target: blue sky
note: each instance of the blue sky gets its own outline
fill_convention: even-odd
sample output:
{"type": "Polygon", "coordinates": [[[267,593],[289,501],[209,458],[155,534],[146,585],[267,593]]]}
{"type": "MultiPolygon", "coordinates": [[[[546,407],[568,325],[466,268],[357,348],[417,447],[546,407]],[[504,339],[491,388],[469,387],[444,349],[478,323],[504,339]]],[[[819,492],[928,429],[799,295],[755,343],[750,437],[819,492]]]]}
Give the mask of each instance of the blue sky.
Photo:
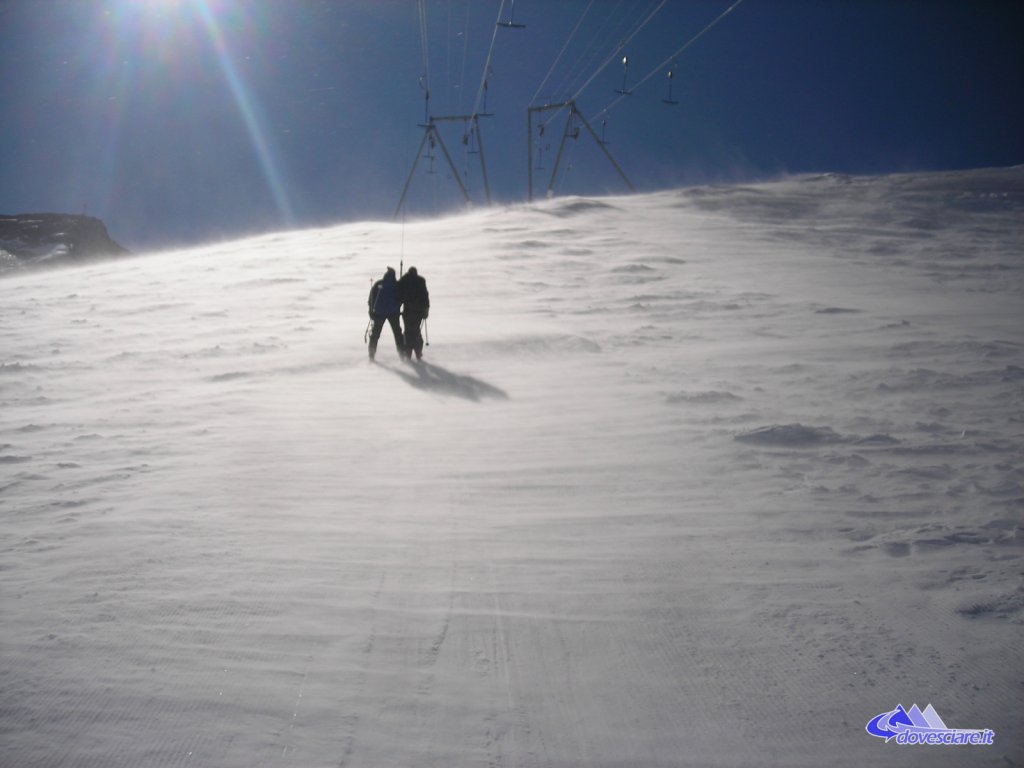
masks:
{"type": "MultiPolygon", "coordinates": [[[[104,220],[115,238],[132,248],[160,247],[285,228],[392,216],[424,133],[424,88],[429,76],[431,115],[444,116],[484,111],[480,88],[488,58],[487,117],[480,122],[492,198],[499,203],[527,197],[527,106],[572,97],[637,189],[650,190],[686,184],[757,179],[802,172],[872,173],[1024,164],[1024,5],[1016,0],[744,0],[674,60],[677,52],[736,0],[520,0],[411,0],[1,0],[0,5],[0,169],[0,213],[85,211],[104,220]],[[666,105],[669,63],[675,60],[671,105],[666,105]],[[525,29],[495,28],[512,13],[525,29]]],[[[559,194],[619,193],[625,186],[584,130],[566,146],[555,191],[559,194]]],[[[453,210],[462,198],[438,148],[416,169],[407,205],[410,216],[453,210]]],[[[456,121],[439,129],[474,202],[484,200],[475,142],[464,143],[465,127],[456,121]]],[[[543,138],[534,123],[535,194],[543,195],[568,115],[549,113],[543,138]]]]}

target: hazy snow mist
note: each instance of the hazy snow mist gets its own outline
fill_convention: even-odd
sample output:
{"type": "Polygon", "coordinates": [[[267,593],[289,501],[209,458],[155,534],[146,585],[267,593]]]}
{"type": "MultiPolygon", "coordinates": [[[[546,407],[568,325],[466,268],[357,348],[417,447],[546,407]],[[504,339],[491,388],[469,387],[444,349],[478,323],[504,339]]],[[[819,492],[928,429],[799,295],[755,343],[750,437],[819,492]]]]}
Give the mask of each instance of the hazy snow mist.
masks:
{"type": "Polygon", "coordinates": [[[3,617],[0,716],[4,766],[942,766],[1022,764],[1024,573],[1024,168],[872,178],[819,177],[601,199],[566,198],[424,222],[357,223],[0,280],[0,559],[3,617]],[[386,327],[373,365],[363,342],[369,281],[403,260],[427,278],[432,300],[424,365],[399,362],[386,327]],[[932,705],[949,727],[994,729],[992,747],[899,747],[865,733],[872,716],[913,702],[932,705]]]}

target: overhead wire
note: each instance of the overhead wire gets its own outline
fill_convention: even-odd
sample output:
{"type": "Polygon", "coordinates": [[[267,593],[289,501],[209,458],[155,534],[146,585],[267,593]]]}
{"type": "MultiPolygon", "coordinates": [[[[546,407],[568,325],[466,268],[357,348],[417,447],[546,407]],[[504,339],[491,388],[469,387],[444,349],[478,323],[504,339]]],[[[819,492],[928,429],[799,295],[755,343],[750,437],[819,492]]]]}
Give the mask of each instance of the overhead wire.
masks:
{"type": "MultiPolygon", "coordinates": [[[[623,39],[615,45],[612,51],[599,65],[585,82],[576,91],[572,96],[565,100],[565,105],[574,103],[592,82],[625,47],[645,28],[664,6],[668,0],[658,0],[651,11],[641,20],[637,22],[631,32],[623,39]]],[[[547,118],[548,122],[554,120],[565,107],[564,106],[547,118]]]]}
{"type": "Polygon", "coordinates": [[[627,36],[630,41],[642,28],[661,8],[665,4],[665,0],[657,1],[659,0],[653,0],[647,8],[652,8],[657,4],[658,7],[654,9],[650,16],[644,20],[644,22],[639,22],[639,18],[643,17],[643,12],[638,18],[638,26],[633,29],[627,36]]]}
{"type": "Polygon", "coordinates": [[[431,96],[430,73],[430,63],[428,43],[429,39],[428,33],[426,5],[425,0],[419,0],[418,5],[419,16],[421,49],[423,69],[423,77],[422,84],[425,91],[425,97],[428,104],[431,96]]]}
{"type": "Polygon", "coordinates": [[[463,50],[459,84],[458,103],[458,113],[462,113],[466,63],[467,58],[470,23],[470,15],[471,3],[467,0],[466,7],[466,14],[465,27],[463,35],[463,50]]]}
{"type": "Polygon", "coordinates": [[[476,116],[479,112],[482,100],[487,84],[498,30],[503,11],[505,0],[501,0],[499,5],[498,14],[492,34],[492,38],[484,66],[479,87],[475,99],[472,114],[476,116]]]}
{"type": "Polygon", "coordinates": [[[617,14],[624,9],[628,9],[628,5],[620,3],[613,12],[605,15],[601,24],[591,37],[590,41],[574,63],[559,82],[554,92],[560,94],[570,92],[589,69],[592,63],[606,46],[605,40],[613,39],[616,35],[617,14]],[[611,27],[611,32],[606,34],[605,29],[611,27]]]}
{"type": "Polygon", "coordinates": [[[590,0],[576,24],[566,40],[551,66],[532,97],[528,103],[533,104],[551,76],[590,10],[595,0],[590,0]]]}
{"type": "MultiPolygon", "coordinates": [[[[457,105],[456,114],[462,114],[463,100],[465,80],[465,71],[468,46],[470,23],[470,12],[472,3],[467,0],[466,5],[465,24],[463,32],[463,48],[457,97],[457,105]]],[[[464,134],[463,141],[463,177],[468,189],[469,181],[469,171],[471,148],[464,134]]]]}
{"type": "MultiPolygon", "coordinates": [[[[646,11],[641,12],[630,29],[618,21],[612,22],[619,10],[631,8],[632,2],[623,2],[616,9],[616,13],[608,14],[576,62],[558,86],[558,93],[572,92],[572,96],[565,99],[563,109],[576,101],[607,67],[658,14],[666,4],[668,0],[652,0],[646,11]],[[627,29],[625,36],[614,43],[611,52],[604,56],[583,82],[577,86],[581,78],[592,66],[602,49],[607,50],[608,42],[627,29]],[[584,68],[576,74],[582,62],[584,68]]],[[[423,73],[420,82],[425,94],[426,121],[431,122],[431,77],[428,22],[426,0],[418,0],[418,10],[423,73]]],[[[475,121],[486,98],[496,43],[506,0],[500,1],[490,43],[469,120],[475,121]]],[[[641,86],[698,41],[741,4],[744,0],[735,0],[695,35],[632,86],[630,92],[641,86]]],[[[596,0],[590,0],[528,103],[533,104],[551,79],[594,5],[596,0]]],[[[458,112],[462,112],[470,27],[471,0],[467,0],[458,96],[458,112]]],[[[448,0],[448,36],[446,66],[446,89],[450,100],[452,79],[452,31],[453,27],[452,0],[448,0]]],[[[605,117],[627,95],[624,78],[623,91],[596,115],[594,119],[605,117]]],[[[468,177],[468,154],[472,153],[472,130],[463,132],[467,155],[463,175],[468,177]]],[[[437,179],[432,184],[436,208],[437,196],[437,179]]],[[[561,109],[546,118],[546,123],[556,119],[561,109]]]]}
{"type": "Polygon", "coordinates": [[[452,78],[451,66],[452,56],[452,0],[448,0],[447,5],[447,14],[446,19],[447,27],[445,40],[446,44],[445,75],[445,91],[448,109],[451,110],[452,78]]]}
{"type": "MultiPolygon", "coordinates": [[[[744,0],[735,0],[730,6],[683,45],[636,83],[632,88],[636,89],[671,63],[734,10],[744,0]]],[[[624,98],[624,94],[620,94],[617,98],[613,99],[608,105],[595,115],[594,120],[607,114],[624,98]]]]}
{"type": "Polygon", "coordinates": [[[568,101],[575,101],[590,84],[625,47],[638,33],[644,29],[657,14],[667,2],[667,0],[660,0],[657,5],[642,22],[638,24],[628,37],[618,44],[615,49],[599,66],[568,101]]]}

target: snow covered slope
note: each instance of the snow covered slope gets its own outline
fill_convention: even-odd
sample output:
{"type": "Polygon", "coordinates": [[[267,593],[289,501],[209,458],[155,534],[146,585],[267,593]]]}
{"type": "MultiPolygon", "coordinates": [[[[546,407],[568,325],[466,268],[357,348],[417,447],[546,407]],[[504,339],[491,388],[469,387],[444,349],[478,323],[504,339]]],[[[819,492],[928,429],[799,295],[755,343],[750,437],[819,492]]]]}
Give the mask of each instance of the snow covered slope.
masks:
{"type": "Polygon", "coordinates": [[[6,766],[641,766],[1000,765],[1021,762],[1024,468],[1024,169],[966,173],[865,178],[822,177],[604,199],[566,199],[402,225],[369,223],[273,236],[0,281],[0,559],[3,614],[0,725],[6,766]],[[433,303],[424,365],[400,363],[385,334],[373,365],[363,343],[368,282],[402,257],[427,279],[433,303]],[[913,702],[930,703],[950,728],[993,728],[993,747],[898,747],[864,731],[871,717],[913,702]]]}

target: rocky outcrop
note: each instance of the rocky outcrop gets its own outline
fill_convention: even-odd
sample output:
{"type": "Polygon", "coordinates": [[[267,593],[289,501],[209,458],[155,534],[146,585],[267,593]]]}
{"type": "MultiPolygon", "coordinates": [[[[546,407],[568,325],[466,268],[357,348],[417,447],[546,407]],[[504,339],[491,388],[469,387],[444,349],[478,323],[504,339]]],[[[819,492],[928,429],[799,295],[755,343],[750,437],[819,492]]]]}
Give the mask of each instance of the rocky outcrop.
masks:
{"type": "Polygon", "coordinates": [[[130,252],[111,239],[102,221],[89,216],[45,213],[39,214],[0,215],[0,274],[47,266],[61,266],[126,255],[130,252]]]}

